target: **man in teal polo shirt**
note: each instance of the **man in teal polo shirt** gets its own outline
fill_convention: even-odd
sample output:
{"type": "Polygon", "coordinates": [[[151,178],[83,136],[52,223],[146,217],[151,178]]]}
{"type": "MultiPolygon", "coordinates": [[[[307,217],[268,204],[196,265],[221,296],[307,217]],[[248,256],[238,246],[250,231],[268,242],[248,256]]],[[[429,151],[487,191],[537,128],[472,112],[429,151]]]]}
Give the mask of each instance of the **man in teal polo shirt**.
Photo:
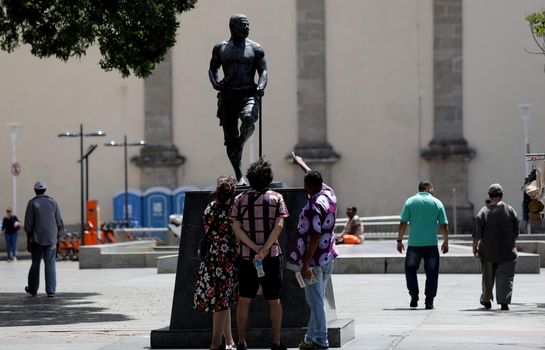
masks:
{"type": "Polygon", "coordinates": [[[432,184],[427,181],[421,181],[419,185],[419,193],[407,199],[401,213],[397,242],[397,249],[401,254],[405,248],[402,241],[408,225],[410,223],[410,230],[405,262],[405,271],[407,287],[411,296],[410,307],[418,307],[419,291],[417,273],[421,260],[424,259],[424,269],[426,274],[425,299],[425,309],[434,309],[433,301],[437,291],[439,267],[439,257],[437,231],[438,226],[443,238],[441,249],[444,254],[448,252],[448,222],[444,207],[440,200],[433,196],[434,190],[432,184]]]}

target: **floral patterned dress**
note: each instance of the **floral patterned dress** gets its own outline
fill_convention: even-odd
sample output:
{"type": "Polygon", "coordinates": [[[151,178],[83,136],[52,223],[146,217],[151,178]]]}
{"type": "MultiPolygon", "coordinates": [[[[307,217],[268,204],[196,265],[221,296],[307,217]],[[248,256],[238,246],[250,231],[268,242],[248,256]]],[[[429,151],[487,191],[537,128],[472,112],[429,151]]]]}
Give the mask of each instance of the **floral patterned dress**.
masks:
{"type": "Polygon", "coordinates": [[[196,310],[204,312],[212,312],[225,310],[229,308],[231,303],[237,301],[238,297],[238,291],[235,261],[236,261],[238,244],[234,233],[232,230],[232,220],[228,217],[231,210],[231,204],[222,204],[213,202],[208,205],[203,214],[204,222],[204,238],[209,248],[204,254],[203,260],[200,263],[194,296],[194,306],[196,310]]]}

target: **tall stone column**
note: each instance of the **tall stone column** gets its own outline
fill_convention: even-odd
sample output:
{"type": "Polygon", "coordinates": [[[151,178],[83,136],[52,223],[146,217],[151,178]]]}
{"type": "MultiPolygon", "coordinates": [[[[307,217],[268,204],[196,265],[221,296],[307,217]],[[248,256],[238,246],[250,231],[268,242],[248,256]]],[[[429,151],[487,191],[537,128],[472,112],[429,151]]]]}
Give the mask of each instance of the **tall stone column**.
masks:
{"type": "Polygon", "coordinates": [[[148,144],[141,149],[140,155],[131,160],[141,169],[141,190],[154,186],[164,186],[173,189],[177,187],[177,169],[185,162],[185,158],[179,154],[177,148],[173,143],[173,125],[172,64],[172,56],[169,51],[165,60],[158,65],[152,75],[145,79],[144,85],[145,103],[145,139],[148,144]]]}
{"type": "Polygon", "coordinates": [[[295,152],[303,157],[312,169],[318,170],[327,181],[331,181],[331,166],[341,158],[327,141],[326,88],[326,77],[325,56],[326,52],[325,31],[325,0],[296,0],[297,16],[297,60],[298,118],[298,143],[295,147],[295,152]]]}
{"type": "Polygon", "coordinates": [[[462,0],[433,0],[434,26],[434,48],[433,52],[434,68],[434,115],[433,138],[430,142],[428,148],[422,151],[421,156],[430,162],[430,180],[434,185],[437,197],[444,203],[449,218],[451,233],[454,229],[454,205],[456,208],[457,233],[467,233],[471,228],[473,216],[473,204],[468,201],[468,179],[467,164],[475,155],[475,151],[469,147],[463,135],[463,93],[462,70],[463,44],[462,0]]]}

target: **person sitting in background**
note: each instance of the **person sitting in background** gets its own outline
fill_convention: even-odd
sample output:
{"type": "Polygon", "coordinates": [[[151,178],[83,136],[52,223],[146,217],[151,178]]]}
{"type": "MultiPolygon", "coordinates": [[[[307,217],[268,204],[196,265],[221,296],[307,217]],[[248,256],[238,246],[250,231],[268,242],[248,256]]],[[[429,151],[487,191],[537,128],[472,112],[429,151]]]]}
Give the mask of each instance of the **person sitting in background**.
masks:
{"type": "Polygon", "coordinates": [[[363,232],[363,225],[357,213],[357,209],[354,205],[346,208],[346,214],[348,218],[348,221],[343,230],[340,243],[349,244],[362,244],[364,239],[363,232]]]}

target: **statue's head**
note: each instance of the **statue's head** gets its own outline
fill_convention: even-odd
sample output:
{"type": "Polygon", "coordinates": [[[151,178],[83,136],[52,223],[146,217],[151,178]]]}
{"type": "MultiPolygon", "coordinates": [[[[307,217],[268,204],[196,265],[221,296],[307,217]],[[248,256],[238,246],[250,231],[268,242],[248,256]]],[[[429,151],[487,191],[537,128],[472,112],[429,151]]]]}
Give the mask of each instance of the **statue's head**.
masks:
{"type": "Polygon", "coordinates": [[[231,32],[231,36],[235,38],[247,38],[249,34],[249,21],[247,17],[243,14],[236,14],[230,17],[229,26],[231,32]]]}

